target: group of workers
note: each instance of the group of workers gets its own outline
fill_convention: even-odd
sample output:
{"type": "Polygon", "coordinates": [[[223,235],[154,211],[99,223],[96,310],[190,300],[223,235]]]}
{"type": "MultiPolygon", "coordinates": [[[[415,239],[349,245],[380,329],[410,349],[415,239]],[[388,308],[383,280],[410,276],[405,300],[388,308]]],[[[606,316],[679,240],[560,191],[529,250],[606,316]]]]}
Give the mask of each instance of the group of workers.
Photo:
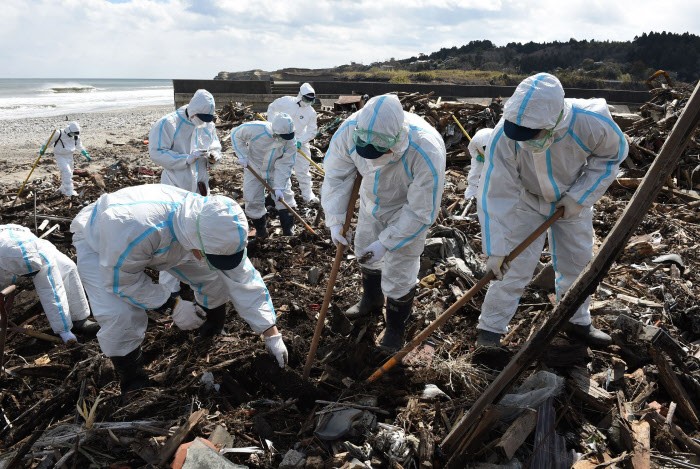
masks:
{"type": "MultiPolygon", "coordinates": [[[[78,266],[48,243],[15,224],[0,227],[0,272],[4,285],[18,276],[32,277],[54,331],[66,341],[77,340],[73,332],[97,331],[99,346],[115,365],[123,393],[149,385],[141,349],[148,321],[147,311],[171,314],[174,324],[184,330],[196,330],[201,337],[213,337],[225,330],[228,300],[254,331],[263,335],[268,350],[283,368],[288,358],[269,292],[245,253],[250,219],[259,237],[267,237],[264,179],[275,202],[295,206],[290,177],[294,169],[305,203],[319,203],[311,184],[308,161],[298,165],[300,152],[310,155],[309,143],[316,134],[315,92],[306,82],[296,97],[282,97],[269,106],[267,120],[244,123],[231,131],[232,148],[244,170],[243,189],[245,211],[230,197],[208,195],[208,167],[221,161],[221,145],[216,134],[214,97],[205,90],[198,90],[189,103],[154,123],[149,140],[149,153],[163,168],[161,184],[130,187],[103,196],[80,211],[71,224],[78,266]],[[179,297],[180,283],[188,284],[194,293],[194,303],[179,297]],[[145,272],[148,268],[169,276],[154,284],[145,272]],[[96,324],[90,321],[84,286],[96,324]]],[[[544,234],[509,264],[505,256],[561,206],[565,214],[547,231],[557,298],[561,298],[593,255],[592,207],[612,182],[629,148],[604,99],[568,99],[557,77],[543,72],[523,79],[505,106],[503,116],[494,129],[480,129],[468,145],[472,158],[465,198],[476,198],[487,270],[497,278],[487,291],[478,324],[477,346],[499,346],[544,249],[544,234]]],[[[392,353],[404,346],[404,333],[411,316],[420,263],[427,233],[441,209],[447,152],[441,135],[421,117],[405,110],[395,94],[375,96],[345,120],[332,137],[325,158],[320,200],[333,244],[353,245],[362,271],[362,298],[344,313],[352,320],[385,314],[385,328],[379,347],[392,353]],[[361,176],[359,217],[353,238],[342,231],[354,181],[361,176]]],[[[571,319],[565,332],[594,346],[610,345],[610,336],[592,325],[587,299],[571,319]]],[[[293,220],[287,209],[277,205],[284,236],[292,233],[293,220]]]]}

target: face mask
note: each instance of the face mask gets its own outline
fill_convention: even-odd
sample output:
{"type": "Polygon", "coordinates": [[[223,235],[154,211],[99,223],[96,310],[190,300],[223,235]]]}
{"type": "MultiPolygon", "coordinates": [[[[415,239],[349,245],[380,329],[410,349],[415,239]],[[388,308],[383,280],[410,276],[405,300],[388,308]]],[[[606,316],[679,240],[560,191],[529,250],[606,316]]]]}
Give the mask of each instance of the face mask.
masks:
{"type": "Polygon", "coordinates": [[[530,151],[534,153],[541,153],[546,151],[550,147],[554,140],[554,136],[553,131],[548,131],[547,135],[540,139],[535,139],[529,140],[522,142],[523,146],[530,151]]]}
{"type": "Polygon", "coordinates": [[[275,135],[273,138],[272,147],[275,148],[282,148],[288,141],[289,140],[282,139],[279,135],[275,135]]]}
{"type": "Polygon", "coordinates": [[[373,169],[378,169],[386,165],[391,162],[394,153],[386,153],[375,159],[370,159],[366,160],[373,169]]]}
{"type": "Polygon", "coordinates": [[[195,116],[193,116],[191,120],[193,124],[194,124],[196,128],[203,128],[205,125],[206,127],[206,122],[205,122],[198,118],[196,114],[195,116]]]}

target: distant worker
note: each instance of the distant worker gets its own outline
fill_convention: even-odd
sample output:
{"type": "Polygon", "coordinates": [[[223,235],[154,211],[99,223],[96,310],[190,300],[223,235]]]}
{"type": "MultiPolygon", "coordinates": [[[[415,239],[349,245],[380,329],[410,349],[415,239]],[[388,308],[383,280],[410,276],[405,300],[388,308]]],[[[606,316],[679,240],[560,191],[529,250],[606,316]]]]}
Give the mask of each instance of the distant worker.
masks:
{"type": "Polygon", "coordinates": [[[264,335],[267,348],[282,368],[287,361],[287,351],[276,325],[276,315],[266,286],[246,255],[248,224],[240,206],[228,197],[200,195],[167,185],[157,184],[129,187],[110,194],[105,194],[78,214],[71,224],[79,271],[96,319],[101,327],[97,337],[101,349],[112,361],[119,376],[122,394],[148,386],[141,348],[148,322],[147,309],[165,313],[169,308],[175,325],[184,330],[197,330],[201,337],[211,337],[221,333],[225,325],[227,301],[231,300],[236,310],[255,332],[264,335]],[[166,271],[192,287],[196,304],[179,298],[162,285],[154,284],[146,273],[146,269],[166,271]]]}
{"type": "Polygon", "coordinates": [[[268,121],[253,121],[242,124],[232,130],[231,139],[238,161],[244,167],[243,196],[245,203],[245,213],[251,220],[256,230],[258,239],[267,238],[265,195],[265,186],[245,168],[249,167],[266,181],[275,192],[269,195],[275,200],[275,206],[278,212],[284,236],[292,236],[294,220],[292,215],[279,200],[283,199],[292,208],[296,207],[291,185],[290,178],[296,155],[294,123],[291,117],[285,113],[278,113],[268,121]]]}
{"type": "Polygon", "coordinates": [[[349,116],[332,137],[325,159],[326,176],[323,182],[321,199],[332,242],[348,245],[350,240],[340,234],[345,218],[353,182],[358,173],[363,177],[360,193],[360,205],[355,240],[355,252],[361,264],[363,291],[362,299],[344,313],[352,321],[368,315],[380,315],[386,298],[386,327],[380,347],[392,353],[403,346],[405,329],[411,314],[420,262],[428,229],[435,221],[439,213],[443,191],[446,160],[446,149],[440,134],[421,117],[405,111],[396,95],[387,94],[371,98],[361,110],[349,116]]]}
{"type": "Polygon", "coordinates": [[[37,295],[53,331],[65,342],[78,341],[73,332],[94,336],[99,329],[98,324],[88,319],[90,311],[87,299],[75,263],[48,241],[37,237],[27,228],[12,224],[0,225],[0,289],[16,283],[23,277],[32,281],[37,295]]]}
{"type": "Polygon", "coordinates": [[[83,146],[80,137],[80,125],[76,122],[70,122],[65,129],[61,130],[57,129],[48,143],[48,148],[44,144],[39,151],[39,155],[44,155],[46,151],[52,149],[61,175],[61,185],[59,190],[64,196],[68,197],[79,196],[75,190],[72,178],[74,170],[74,158],[73,154],[77,150],[86,158],[88,162],[91,161],[90,155],[83,146]]]}
{"type": "MultiPolygon", "coordinates": [[[[483,303],[479,319],[477,344],[487,346],[498,345],[516,311],[524,289],[531,279],[542,252],[545,238],[544,234],[508,265],[504,263],[504,258],[514,247],[525,239],[559,207],[565,207],[563,218],[557,220],[547,233],[555,276],[556,297],[560,300],[592,257],[593,238],[592,207],[615,179],[620,165],[627,155],[628,147],[624,134],[613,120],[604,99],[566,99],[561,83],[554,75],[541,73],[522,80],[505,106],[502,119],[496,126],[488,147],[479,192],[478,212],[481,225],[483,250],[488,257],[486,268],[493,272],[498,280],[491,283],[483,303]]],[[[605,346],[611,343],[611,337],[593,326],[587,298],[570,320],[565,329],[569,335],[593,345],[605,346]]]]}
{"type": "Polygon", "coordinates": [[[471,163],[467,181],[468,185],[465,191],[464,198],[468,200],[476,196],[484,162],[484,157],[488,142],[494,129],[488,128],[482,128],[475,133],[468,146],[468,150],[471,156],[471,163]]]}
{"type": "MultiPolygon", "coordinates": [[[[315,91],[309,83],[303,83],[300,88],[299,94],[295,97],[291,96],[284,96],[277,99],[268,106],[267,114],[270,121],[276,113],[285,113],[291,116],[294,122],[297,149],[304,153],[306,157],[311,158],[310,143],[315,137],[317,133],[317,114],[313,106],[315,99],[315,91]]],[[[309,161],[303,155],[297,155],[294,165],[294,172],[297,179],[303,200],[307,203],[315,204],[319,203],[319,199],[313,192],[309,161]]]]}
{"type": "MultiPolygon", "coordinates": [[[[175,186],[189,191],[207,195],[209,191],[209,176],[208,167],[221,161],[221,146],[214,123],[215,103],[213,96],[208,91],[201,89],[196,91],[188,104],[163,117],[152,126],[149,136],[149,153],[152,160],[163,167],[161,183],[175,186]]],[[[166,272],[160,272],[158,281],[174,292],[180,291],[180,282],[166,272]]]]}

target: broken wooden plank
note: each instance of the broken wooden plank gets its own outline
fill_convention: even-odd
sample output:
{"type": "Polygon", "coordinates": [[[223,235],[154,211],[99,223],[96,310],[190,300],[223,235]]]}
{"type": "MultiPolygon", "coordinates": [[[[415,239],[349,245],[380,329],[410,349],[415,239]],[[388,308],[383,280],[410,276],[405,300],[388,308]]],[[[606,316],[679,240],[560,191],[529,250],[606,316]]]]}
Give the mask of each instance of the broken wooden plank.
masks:
{"type": "Polygon", "coordinates": [[[505,461],[510,461],[518,449],[523,444],[535,427],[537,423],[537,411],[533,409],[528,408],[523,410],[523,413],[513,422],[500,439],[495,448],[501,455],[505,461]]]}
{"type": "Polygon", "coordinates": [[[632,467],[635,469],[649,469],[651,466],[651,453],[650,444],[651,436],[649,423],[645,421],[635,421],[630,422],[632,431],[633,443],[633,452],[631,458],[632,467]]]}
{"type": "Polygon", "coordinates": [[[698,419],[698,411],[687,392],[669,364],[670,359],[666,353],[657,351],[652,347],[650,351],[653,360],[658,370],[661,383],[678,406],[679,411],[683,414],[696,429],[700,429],[700,422],[698,419]]]}
{"type": "Polygon", "coordinates": [[[159,465],[165,465],[174,454],[177,449],[187,436],[189,433],[207,413],[207,409],[201,409],[191,414],[187,421],[178,428],[175,432],[164,444],[159,453],[159,465]]]}
{"type": "Polygon", "coordinates": [[[604,389],[588,376],[587,371],[577,368],[570,373],[570,378],[567,382],[567,387],[572,391],[575,398],[583,402],[593,409],[604,413],[609,411],[614,402],[614,395],[604,389]]]}

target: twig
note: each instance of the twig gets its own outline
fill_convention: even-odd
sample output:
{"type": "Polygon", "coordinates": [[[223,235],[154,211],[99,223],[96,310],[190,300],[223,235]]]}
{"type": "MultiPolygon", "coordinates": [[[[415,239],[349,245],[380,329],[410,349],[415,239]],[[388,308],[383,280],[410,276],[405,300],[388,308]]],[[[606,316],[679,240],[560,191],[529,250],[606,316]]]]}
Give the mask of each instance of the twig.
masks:
{"type": "MultiPolygon", "coordinates": [[[[371,406],[367,406],[358,404],[342,402],[338,402],[321,400],[317,400],[314,402],[321,404],[334,405],[338,408],[347,407],[354,408],[362,410],[366,410],[378,413],[385,415],[390,415],[389,412],[377,407],[371,406]]],[[[335,409],[325,409],[320,411],[316,412],[316,415],[331,412],[335,409]]]]}

